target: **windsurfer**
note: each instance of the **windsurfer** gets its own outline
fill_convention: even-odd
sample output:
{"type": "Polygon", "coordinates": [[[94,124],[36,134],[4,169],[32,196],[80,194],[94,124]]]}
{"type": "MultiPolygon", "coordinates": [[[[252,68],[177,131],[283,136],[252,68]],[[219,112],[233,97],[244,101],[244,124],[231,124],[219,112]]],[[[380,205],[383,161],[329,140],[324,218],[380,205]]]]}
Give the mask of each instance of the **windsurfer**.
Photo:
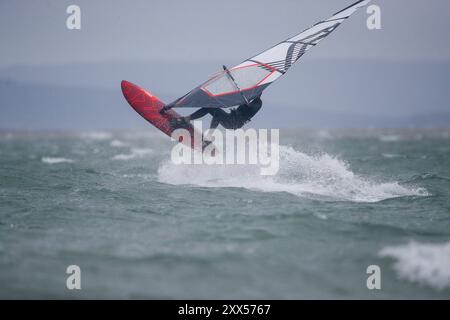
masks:
{"type": "Polygon", "coordinates": [[[185,117],[176,118],[171,120],[171,125],[174,129],[186,127],[190,121],[198,119],[209,113],[212,117],[210,128],[213,129],[217,128],[220,123],[225,129],[239,129],[252,119],[262,106],[262,101],[260,97],[257,97],[248,104],[239,105],[237,108],[231,109],[229,113],[220,108],[201,108],[190,115],[185,117]]]}

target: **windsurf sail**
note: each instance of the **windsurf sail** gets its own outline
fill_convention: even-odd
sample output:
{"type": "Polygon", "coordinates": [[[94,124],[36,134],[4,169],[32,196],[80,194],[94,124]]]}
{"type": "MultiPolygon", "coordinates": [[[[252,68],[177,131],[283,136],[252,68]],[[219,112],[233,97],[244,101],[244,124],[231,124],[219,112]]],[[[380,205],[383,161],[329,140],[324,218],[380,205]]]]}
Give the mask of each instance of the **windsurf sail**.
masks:
{"type": "Polygon", "coordinates": [[[345,20],[360,8],[368,4],[371,0],[360,0],[326,19],[315,24],[311,27],[296,35],[283,41],[229,69],[225,67],[221,71],[205,82],[178,99],[166,106],[167,108],[180,107],[193,107],[226,108],[246,103],[261,95],[268,86],[287,72],[289,68],[309,50],[330,34],[345,20]]]}
{"type": "Polygon", "coordinates": [[[245,96],[242,92],[239,86],[236,82],[236,81],[231,73],[225,65],[223,65],[223,68],[227,75],[234,85],[235,87],[241,95],[243,99],[246,104],[249,104],[249,102],[245,96]]]}

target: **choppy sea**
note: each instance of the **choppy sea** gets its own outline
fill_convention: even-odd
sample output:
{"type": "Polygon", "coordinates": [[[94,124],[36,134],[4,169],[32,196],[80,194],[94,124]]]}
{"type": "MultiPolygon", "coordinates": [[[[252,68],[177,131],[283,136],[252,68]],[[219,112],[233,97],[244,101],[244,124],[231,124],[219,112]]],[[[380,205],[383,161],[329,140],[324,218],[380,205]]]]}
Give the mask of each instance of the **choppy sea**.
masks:
{"type": "Polygon", "coordinates": [[[285,130],[280,133],[280,169],[276,176],[261,176],[257,166],[174,165],[170,159],[172,141],[154,131],[24,132],[0,132],[0,298],[7,298],[288,298],[366,298],[370,299],[411,298],[450,298],[450,129],[411,130],[285,130]],[[81,290],[67,290],[66,267],[77,264],[81,270],[81,290]],[[380,266],[381,289],[368,290],[366,269],[372,265],[380,266]]]}

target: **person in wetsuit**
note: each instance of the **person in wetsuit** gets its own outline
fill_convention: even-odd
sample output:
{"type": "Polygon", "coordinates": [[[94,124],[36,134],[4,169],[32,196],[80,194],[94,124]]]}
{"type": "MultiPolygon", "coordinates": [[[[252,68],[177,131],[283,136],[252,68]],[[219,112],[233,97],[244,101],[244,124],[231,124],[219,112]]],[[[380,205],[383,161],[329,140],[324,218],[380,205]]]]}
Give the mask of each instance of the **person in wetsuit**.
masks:
{"type": "Polygon", "coordinates": [[[196,111],[189,116],[172,119],[171,124],[174,129],[186,126],[190,121],[198,119],[209,113],[212,117],[210,128],[214,129],[221,125],[226,129],[238,129],[242,127],[259,111],[262,106],[262,101],[259,96],[247,104],[241,105],[234,109],[231,109],[229,113],[220,108],[202,108],[196,111]]]}

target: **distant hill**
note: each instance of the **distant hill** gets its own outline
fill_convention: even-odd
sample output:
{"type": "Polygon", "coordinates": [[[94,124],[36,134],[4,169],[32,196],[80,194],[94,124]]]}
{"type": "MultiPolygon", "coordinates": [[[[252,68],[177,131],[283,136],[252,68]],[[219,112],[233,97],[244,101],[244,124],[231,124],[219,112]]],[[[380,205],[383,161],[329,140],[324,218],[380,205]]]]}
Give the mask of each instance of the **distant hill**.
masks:
{"type": "MultiPolygon", "coordinates": [[[[271,86],[263,95],[264,107],[251,124],[255,126],[272,127],[415,127],[450,126],[450,92],[447,87],[450,62],[424,63],[403,63],[364,61],[320,61],[306,59],[296,66],[282,79],[271,86]]],[[[33,129],[129,128],[146,126],[145,122],[127,105],[120,92],[120,80],[126,79],[144,87],[166,101],[172,101],[203,81],[222,65],[218,62],[179,62],[112,62],[58,66],[40,66],[34,67],[18,66],[0,70],[0,128],[33,129]]],[[[194,110],[180,111],[185,114],[194,110]]],[[[232,67],[233,62],[226,62],[232,67]]]]}

